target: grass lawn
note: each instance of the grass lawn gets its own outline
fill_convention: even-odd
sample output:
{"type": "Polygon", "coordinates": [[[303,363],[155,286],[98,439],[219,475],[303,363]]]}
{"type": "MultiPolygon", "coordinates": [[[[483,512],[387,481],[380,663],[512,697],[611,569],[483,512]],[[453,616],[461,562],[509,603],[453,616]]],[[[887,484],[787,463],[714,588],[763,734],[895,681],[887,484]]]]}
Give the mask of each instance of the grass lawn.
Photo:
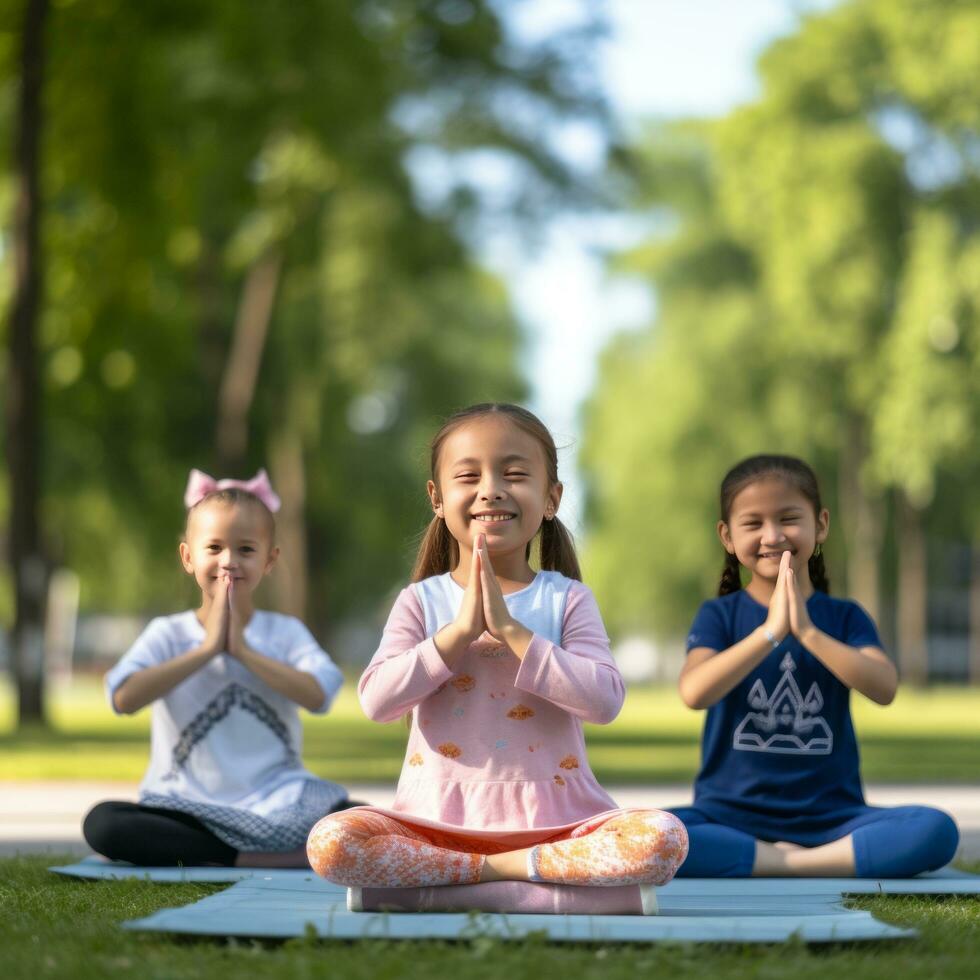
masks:
{"type": "Polygon", "coordinates": [[[117,925],[124,919],[146,915],[160,908],[188,904],[222,887],[210,885],[156,885],[146,882],[80,882],[54,876],[44,869],[58,860],[47,856],[0,860],[0,936],[4,980],[67,978],[74,980],[137,977],[141,980],[193,978],[284,978],[331,977],[388,980],[404,976],[442,980],[448,976],[542,980],[553,975],[609,980],[674,977],[762,977],[824,980],[828,974],[864,980],[905,976],[974,979],[980,959],[980,898],[861,897],[852,903],[889,922],[921,930],[918,940],[808,947],[798,942],[772,946],[636,945],[594,945],[548,944],[538,939],[509,943],[484,938],[454,943],[430,942],[394,943],[377,940],[323,942],[306,938],[280,943],[192,939],[123,932],[117,925]]]}
{"type": "MultiPolygon", "coordinates": [[[[51,730],[12,732],[13,700],[10,688],[0,688],[0,779],[106,779],[136,781],[142,776],[148,759],[149,710],[132,717],[117,717],[107,708],[98,681],[88,679],[50,697],[51,730]]],[[[902,689],[894,704],[884,709],[854,695],[854,715],[862,750],[864,778],[871,782],[974,782],[980,769],[980,688],[902,689]]],[[[611,726],[588,726],[589,758],[600,780],[618,783],[688,782],[696,772],[702,714],[684,708],[673,687],[632,687],[623,712],[611,726]]],[[[365,719],[356,700],[354,682],[347,683],[329,716],[305,718],[305,761],[318,775],[344,782],[390,781],[398,778],[407,734],[403,724],[378,725],[365,719]]]]}

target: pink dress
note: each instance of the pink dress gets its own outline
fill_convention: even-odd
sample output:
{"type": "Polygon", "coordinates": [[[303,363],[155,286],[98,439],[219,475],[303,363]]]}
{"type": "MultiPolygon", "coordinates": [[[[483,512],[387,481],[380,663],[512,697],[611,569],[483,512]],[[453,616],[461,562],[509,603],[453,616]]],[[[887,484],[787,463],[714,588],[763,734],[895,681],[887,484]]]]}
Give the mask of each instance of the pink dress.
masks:
{"type": "Polygon", "coordinates": [[[392,814],[428,826],[482,837],[541,840],[604,812],[616,811],[616,803],[599,785],[587,762],[582,723],[608,724],[617,716],[625,698],[624,684],[609,650],[609,642],[594,597],[586,586],[554,572],[540,572],[529,586],[504,598],[512,615],[535,633],[522,661],[487,632],[475,642],[450,671],[431,637],[455,617],[464,591],[448,574],[403,589],[389,617],[380,646],[359,683],[359,696],[367,716],[377,721],[395,721],[411,711],[411,729],[392,814]]]}
{"type": "Polygon", "coordinates": [[[307,851],[315,871],[341,884],[393,887],[479,882],[484,855],[531,847],[528,870],[531,880],[578,884],[625,884],[667,881],[686,856],[687,838],[682,824],[671,815],[654,811],[621,811],[597,782],[586,757],[582,722],[609,724],[620,711],[626,693],[594,599],[588,587],[554,572],[539,572],[530,586],[504,597],[511,615],[534,634],[523,659],[485,632],[450,670],[431,638],[457,615],[464,591],[448,574],[423,580],[402,591],[388,619],[380,647],[361,679],[358,690],[365,713],[375,721],[393,722],[411,713],[411,728],[393,808],[360,807],[324,818],[311,833],[307,851]]]}

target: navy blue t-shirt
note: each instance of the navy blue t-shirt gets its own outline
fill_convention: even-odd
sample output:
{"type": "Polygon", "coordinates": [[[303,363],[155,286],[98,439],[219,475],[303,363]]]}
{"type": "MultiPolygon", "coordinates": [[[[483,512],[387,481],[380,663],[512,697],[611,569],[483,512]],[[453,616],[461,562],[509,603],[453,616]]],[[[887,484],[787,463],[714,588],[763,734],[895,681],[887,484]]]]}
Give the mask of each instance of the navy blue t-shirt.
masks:
{"type": "MultiPolygon", "coordinates": [[[[695,783],[695,805],[713,819],[766,840],[787,840],[787,831],[816,832],[835,826],[865,805],[859,771],[859,754],[849,708],[849,689],[790,634],[747,677],[707,711],[702,740],[702,766],[695,783]]],[[[769,610],[742,590],[703,603],[695,618],[686,644],[687,650],[704,647],[723,652],[765,623],[769,610]]],[[[851,646],[882,646],[874,622],[857,603],[815,591],[806,602],[810,618],[818,629],[851,646]]]]}

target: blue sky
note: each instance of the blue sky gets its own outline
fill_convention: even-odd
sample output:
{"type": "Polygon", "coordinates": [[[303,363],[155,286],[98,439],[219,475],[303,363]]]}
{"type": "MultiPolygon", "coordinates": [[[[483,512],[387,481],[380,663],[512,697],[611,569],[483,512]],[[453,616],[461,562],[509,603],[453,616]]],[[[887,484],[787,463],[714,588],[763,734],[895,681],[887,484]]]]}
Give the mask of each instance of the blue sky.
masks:
{"type": "MultiPolygon", "coordinates": [[[[581,494],[574,468],[580,406],[593,386],[599,353],[617,331],[645,326],[654,315],[655,299],[641,283],[607,281],[595,253],[597,249],[627,245],[635,233],[625,221],[567,216],[556,220],[539,249],[532,255],[504,244],[490,250],[487,261],[505,277],[513,300],[530,336],[525,368],[532,384],[531,406],[549,426],[564,449],[560,463],[566,492],[561,514],[573,530],[580,530],[581,494]]],[[[626,125],[645,116],[720,115],[757,94],[758,84],[754,67],[757,56],[774,38],[792,32],[801,13],[832,6],[831,0],[606,0],[611,35],[601,44],[600,77],[610,103],[626,125]]],[[[525,0],[512,10],[518,31],[533,37],[575,17],[580,7],[578,0],[525,0]]]]}

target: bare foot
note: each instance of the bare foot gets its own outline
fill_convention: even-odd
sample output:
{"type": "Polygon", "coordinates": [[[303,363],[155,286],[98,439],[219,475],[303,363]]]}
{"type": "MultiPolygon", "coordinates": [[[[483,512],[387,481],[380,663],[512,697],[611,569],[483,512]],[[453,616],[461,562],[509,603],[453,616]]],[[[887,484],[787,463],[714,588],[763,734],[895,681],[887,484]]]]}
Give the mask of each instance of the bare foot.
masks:
{"type": "Polygon", "coordinates": [[[486,856],[480,878],[480,882],[485,882],[501,880],[528,880],[527,869],[527,859],[528,849],[520,849],[499,854],[486,856]]]}

